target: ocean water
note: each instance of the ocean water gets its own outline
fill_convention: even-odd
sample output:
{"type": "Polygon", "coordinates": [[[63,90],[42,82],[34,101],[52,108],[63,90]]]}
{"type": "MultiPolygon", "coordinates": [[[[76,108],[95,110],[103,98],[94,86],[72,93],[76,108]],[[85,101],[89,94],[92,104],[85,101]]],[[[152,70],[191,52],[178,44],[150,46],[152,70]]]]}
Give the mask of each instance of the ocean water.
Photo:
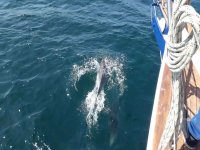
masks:
{"type": "MultiPolygon", "coordinates": [[[[97,0],[93,1],[85,0],[78,1],[70,0],[37,0],[33,1],[29,0],[0,0],[0,37],[0,150],[94,150],[124,150],[145,149],[147,141],[148,132],[153,101],[160,64],[160,54],[151,28],[150,19],[150,8],[151,0],[119,0],[113,1],[97,0]],[[107,78],[104,85],[99,95],[94,88],[98,87],[100,80],[99,78],[102,62],[105,62],[107,78]]],[[[199,2],[195,1],[195,6],[199,8],[199,2]]]]}

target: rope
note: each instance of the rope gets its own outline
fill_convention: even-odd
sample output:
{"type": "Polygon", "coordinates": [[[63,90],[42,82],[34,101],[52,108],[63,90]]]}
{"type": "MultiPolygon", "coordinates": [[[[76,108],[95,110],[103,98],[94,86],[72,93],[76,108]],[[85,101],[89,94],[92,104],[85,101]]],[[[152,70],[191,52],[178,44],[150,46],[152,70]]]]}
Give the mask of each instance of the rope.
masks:
{"type": "Polygon", "coordinates": [[[181,130],[181,127],[183,115],[184,93],[184,87],[183,82],[182,71],[190,62],[192,57],[197,50],[200,45],[199,40],[200,42],[200,17],[193,7],[189,5],[185,5],[186,0],[175,0],[173,6],[172,20],[169,28],[168,41],[166,41],[167,58],[166,62],[168,66],[172,73],[172,98],[170,108],[167,119],[166,123],[160,142],[158,150],[164,150],[168,144],[172,141],[173,143],[173,149],[176,149],[176,143],[181,130]],[[182,39],[182,31],[189,23],[192,27],[192,30],[186,39],[182,39]]]}
{"type": "Polygon", "coordinates": [[[166,42],[167,50],[167,59],[168,57],[167,63],[169,67],[172,72],[181,72],[190,61],[193,55],[196,51],[199,45],[200,37],[199,35],[200,31],[200,17],[199,15],[192,6],[188,5],[183,5],[175,12],[173,16],[174,16],[173,20],[171,24],[169,32],[170,40],[166,42]],[[180,35],[181,31],[186,25],[186,24],[190,24],[192,27],[192,31],[187,38],[183,41],[179,43],[178,44],[178,39],[180,35]]]}

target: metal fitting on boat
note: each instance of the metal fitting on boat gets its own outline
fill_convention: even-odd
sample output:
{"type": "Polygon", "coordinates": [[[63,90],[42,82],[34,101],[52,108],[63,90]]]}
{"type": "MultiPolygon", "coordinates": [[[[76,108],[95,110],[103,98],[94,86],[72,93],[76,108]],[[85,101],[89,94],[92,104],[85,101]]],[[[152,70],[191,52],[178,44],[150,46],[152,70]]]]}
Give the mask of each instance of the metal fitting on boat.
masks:
{"type": "Polygon", "coordinates": [[[152,6],[157,6],[158,7],[161,2],[159,1],[152,3],[152,6]]]}

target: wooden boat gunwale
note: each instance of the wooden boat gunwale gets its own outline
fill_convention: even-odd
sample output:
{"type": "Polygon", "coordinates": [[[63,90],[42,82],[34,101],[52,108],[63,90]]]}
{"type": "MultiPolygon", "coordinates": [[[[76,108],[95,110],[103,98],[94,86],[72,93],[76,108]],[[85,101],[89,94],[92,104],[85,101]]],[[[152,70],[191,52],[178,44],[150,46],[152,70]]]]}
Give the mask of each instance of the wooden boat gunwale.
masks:
{"type": "MultiPolygon", "coordinates": [[[[166,64],[165,53],[166,53],[164,50],[162,57],[160,70],[158,78],[153,107],[149,132],[146,150],[153,150],[158,148],[159,142],[159,138],[161,135],[163,131],[164,126],[167,116],[166,114],[168,113],[171,99],[171,88],[171,81],[169,77],[171,76],[169,69],[166,64]],[[158,127],[158,123],[161,119],[164,123],[160,123],[162,127],[158,127]],[[160,108],[165,109],[159,112],[160,108]]],[[[191,89],[189,88],[190,84],[193,85],[193,94],[192,96],[187,98],[186,101],[186,106],[188,113],[189,111],[193,112],[189,114],[190,119],[197,111],[198,110],[191,111],[189,107],[191,107],[191,109],[195,109],[198,107],[200,107],[200,58],[200,50],[198,50],[195,55],[194,55],[190,64],[186,68],[183,72],[184,73],[185,80],[189,81],[190,82],[185,82],[186,91],[186,95],[188,95],[191,89]],[[196,108],[193,105],[194,101],[197,103],[196,108]],[[190,76],[189,77],[189,73],[191,73],[194,75],[190,76]]],[[[184,138],[182,136],[178,142],[178,148],[181,149],[187,149],[185,146],[184,142],[184,138]]],[[[167,9],[164,10],[162,3],[158,5],[163,13],[167,12],[167,9]]],[[[157,30],[154,29],[155,36],[157,36],[155,32],[156,30],[156,32],[160,31],[162,35],[164,40],[166,40],[164,37],[164,33],[162,33],[159,29],[157,30]]],[[[160,39],[156,37],[157,42],[162,42],[162,39],[160,39]]],[[[169,19],[167,16],[163,15],[164,19],[169,19]]],[[[195,148],[200,150],[200,144],[195,148]]],[[[161,1],[166,3],[166,0],[161,1]]],[[[190,0],[188,0],[187,3],[190,3],[190,0]]],[[[155,27],[153,23],[153,28],[155,27]]],[[[168,23],[167,20],[166,23],[168,23]]],[[[155,17],[157,16],[152,16],[155,17]]],[[[160,46],[159,47],[161,50],[160,46]]]]}

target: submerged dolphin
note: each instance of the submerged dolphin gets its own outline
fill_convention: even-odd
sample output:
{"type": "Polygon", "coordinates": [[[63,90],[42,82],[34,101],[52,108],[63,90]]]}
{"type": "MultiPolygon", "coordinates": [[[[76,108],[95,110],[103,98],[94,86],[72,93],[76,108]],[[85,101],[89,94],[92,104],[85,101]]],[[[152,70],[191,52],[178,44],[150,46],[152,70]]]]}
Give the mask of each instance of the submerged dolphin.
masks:
{"type": "Polygon", "coordinates": [[[112,103],[111,108],[109,113],[109,117],[108,126],[110,131],[109,146],[112,147],[116,140],[118,135],[118,116],[119,104],[119,100],[118,98],[112,103]]]}

